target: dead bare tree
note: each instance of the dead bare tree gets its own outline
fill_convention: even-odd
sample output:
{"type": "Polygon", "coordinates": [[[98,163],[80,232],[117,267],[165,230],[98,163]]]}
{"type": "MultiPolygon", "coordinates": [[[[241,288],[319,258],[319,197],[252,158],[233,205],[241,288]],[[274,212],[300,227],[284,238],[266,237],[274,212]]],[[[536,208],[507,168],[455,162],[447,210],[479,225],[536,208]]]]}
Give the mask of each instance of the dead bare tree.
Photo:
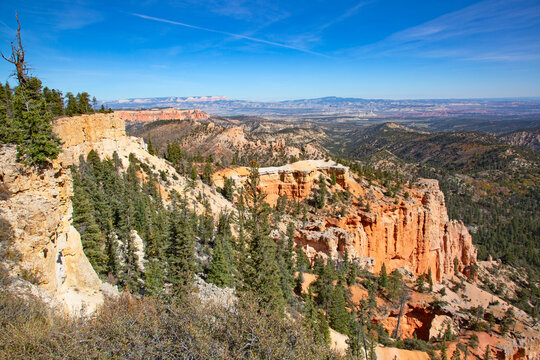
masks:
{"type": "Polygon", "coordinates": [[[28,78],[27,71],[28,73],[28,68],[25,62],[25,54],[21,39],[21,26],[19,20],[17,12],[16,17],[18,26],[15,40],[11,42],[11,57],[6,57],[1,51],[0,54],[3,59],[16,66],[16,73],[13,75],[16,75],[19,83],[21,86],[25,86],[27,82],[28,78]]]}
{"type": "Polygon", "coordinates": [[[399,299],[400,309],[398,317],[398,319],[395,330],[393,332],[392,337],[396,338],[397,340],[400,336],[400,327],[401,321],[405,311],[407,304],[410,299],[409,293],[408,289],[405,284],[402,284],[401,294],[400,295],[399,299]]]}

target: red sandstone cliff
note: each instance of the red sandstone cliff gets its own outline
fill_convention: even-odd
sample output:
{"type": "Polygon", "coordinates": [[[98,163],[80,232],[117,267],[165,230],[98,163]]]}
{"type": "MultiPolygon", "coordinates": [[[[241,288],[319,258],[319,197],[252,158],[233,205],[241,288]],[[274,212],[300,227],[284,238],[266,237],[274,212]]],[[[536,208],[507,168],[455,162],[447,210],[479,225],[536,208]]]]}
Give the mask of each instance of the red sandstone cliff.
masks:
{"type": "MultiPolygon", "coordinates": [[[[389,272],[397,268],[404,267],[417,274],[426,274],[430,269],[437,280],[441,280],[444,275],[454,275],[454,258],[461,272],[476,261],[476,253],[470,234],[462,222],[449,220],[443,195],[436,180],[422,179],[407,191],[410,197],[397,196],[393,198],[385,196],[380,188],[363,184],[352,177],[347,167],[331,162],[309,160],[274,168],[260,168],[261,189],[268,194],[267,201],[273,205],[280,196],[286,195],[288,199],[306,199],[314,188],[318,187],[317,182],[321,174],[327,178],[334,174],[338,183],[329,191],[334,192],[349,189],[354,199],[348,207],[347,214],[343,216],[335,209],[328,209],[314,221],[297,230],[296,237],[297,245],[302,246],[310,258],[323,257],[341,258],[346,250],[351,257],[378,272],[384,262],[389,272]],[[359,203],[359,199],[369,204],[369,211],[359,203]]],[[[215,173],[214,180],[220,187],[224,177],[232,178],[240,185],[249,172],[246,168],[239,167],[215,173]]]]}

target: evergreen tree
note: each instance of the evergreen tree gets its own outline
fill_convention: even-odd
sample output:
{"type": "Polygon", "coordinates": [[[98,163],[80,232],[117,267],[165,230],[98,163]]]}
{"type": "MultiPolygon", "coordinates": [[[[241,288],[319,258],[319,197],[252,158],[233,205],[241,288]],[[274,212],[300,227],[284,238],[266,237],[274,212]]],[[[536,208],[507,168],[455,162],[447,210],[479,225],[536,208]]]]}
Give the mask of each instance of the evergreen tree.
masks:
{"type": "Polygon", "coordinates": [[[346,334],[348,333],[349,321],[349,315],[346,309],[346,297],[345,290],[342,285],[337,285],[330,294],[328,313],[329,323],[332,328],[339,332],[346,334]]]}
{"type": "Polygon", "coordinates": [[[280,255],[280,266],[281,280],[280,282],[283,294],[285,299],[289,299],[293,293],[293,289],[295,285],[295,280],[294,276],[295,272],[294,255],[294,223],[289,223],[287,227],[287,234],[286,238],[281,240],[279,245],[280,255]]]}
{"type": "Polygon", "coordinates": [[[326,202],[326,198],[328,194],[327,186],[326,184],[326,180],[322,174],[321,174],[319,178],[318,185],[319,183],[319,188],[315,195],[315,207],[319,209],[321,209],[325,206],[326,202]]]}
{"type": "Polygon", "coordinates": [[[300,245],[296,245],[298,246],[295,248],[296,258],[296,267],[298,271],[305,272],[311,272],[311,264],[307,256],[300,245]]]}
{"type": "Polygon", "coordinates": [[[224,287],[231,286],[233,282],[233,275],[230,250],[230,244],[226,238],[218,238],[215,243],[213,250],[213,254],[209,269],[208,277],[208,281],[220,287],[224,287]]]}
{"type": "Polygon", "coordinates": [[[461,360],[461,353],[458,347],[457,346],[453,353],[451,357],[451,360],[461,360]]]}
{"type": "Polygon", "coordinates": [[[323,313],[315,308],[313,301],[313,295],[310,289],[308,293],[304,297],[305,303],[303,311],[303,325],[307,330],[311,332],[313,336],[319,343],[328,344],[330,341],[330,331],[328,323],[323,313]]]}
{"type": "Polygon", "coordinates": [[[87,92],[77,93],[76,100],[77,98],[78,112],[80,114],[85,114],[93,112],[92,110],[92,106],[90,103],[90,96],[87,92]]]}
{"type": "Polygon", "coordinates": [[[419,293],[424,293],[426,289],[425,288],[425,276],[423,275],[419,275],[416,280],[416,291],[421,292],[419,293]]]}
{"type": "Polygon", "coordinates": [[[101,232],[99,227],[94,218],[94,210],[93,205],[88,195],[79,184],[80,180],[75,172],[72,180],[74,180],[73,213],[73,219],[74,225],[78,230],[80,234],[84,252],[94,269],[98,275],[105,275],[107,268],[106,266],[108,261],[105,250],[105,239],[101,232]]]}
{"type": "Polygon", "coordinates": [[[150,135],[148,135],[148,141],[147,145],[148,153],[152,155],[158,155],[158,150],[154,147],[150,137],[150,135]]]}
{"type": "Polygon", "coordinates": [[[195,240],[192,228],[185,199],[178,199],[179,195],[175,194],[173,200],[173,208],[171,216],[170,233],[170,244],[168,249],[169,267],[169,280],[172,285],[172,295],[177,298],[181,297],[187,292],[189,292],[194,279],[195,264],[194,257],[194,250],[195,240]]]}
{"type": "Polygon", "coordinates": [[[447,355],[447,347],[446,342],[447,341],[443,340],[441,348],[441,360],[448,360],[447,355]]]}
{"type": "Polygon", "coordinates": [[[385,263],[383,263],[379,276],[379,286],[382,288],[386,289],[388,286],[388,279],[386,267],[385,263]]]}
{"type": "Polygon", "coordinates": [[[69,93],[66,93],[67,103],[65,110],[65,114],[68,116],[72,116],[75,115],[80,114],[79,110],[79,106],[77,100],[77,99],[71,92],[67,92],[69,93]]]}
{"type": "Polygon", "coordinates": [[[431,267],[428,271],[427,278],[427,280],[429,288],[429,292],[433,292],[433,280],[431,267]]]}
{"type": "Polygon", "coordinates": [[[314,293],[318,294],[315,299],[317,304],[323,308],[328,313],[331,300],[334,289],[333,283],[335,279],[335,272],[333,262],[330,258],[327,262],[326,266],[323,266],[321,270],[318,270],[318,277],[315,282],[312,283],[314,293]]]}
{"type": "Polygon", "coordinates": [[[260,306],[272,311],[282,313],[284,305],[284,298],[282,290],[280,286],[280,275],[277,261],[276,261],[278,253],[274,242],[269,237],[270,232],[269,219],[269,207],[264,201],[266,195],[259,189],[259,173],[256,163],[252,163],[250,169],[250,174],[245,185],[246,202],[248,206],[249,217],[246,224],[246,229],[249,236],[247,266],[243,267],[246,272],[243,276],[245,290],[253,294],[258,298],[260,306]]]}
{"type": "Polygon", "coordinates": [[[502,319],[501,321],[500,330],[501,334],[504,335],[512,328],[515,323],[515,315],[514,311],[512,307],[509,307],[502,319]]]}
{"type": "Polygon", "coordinates": [[[232,202],[233,201],[234,189],[234,182],[232,179],[225,177],[224,180],[224,185],[222,190],[221,191],[222,195],[228,200],[232,202]]]}
{"type": "Polygon", "coordinates": [[[57,136],[53,133],[51,122],[53,115],[48,111],[46,102],[41,89],[41,81],[36,78],[29,78],[24,86],[20,84],[15,90],[12,102],[13,117],[9,120],[6,116],[0,125],[0,139],[4,142],[17,144],[18,160],[28,165],[43,166],[51,159],[55,159],[61,151],[61,143],[57,136]]]}
{"type": "Polygon", "coordinates": [[[210,185],[212,185],[212,181],[213,167],[211,162],[210,161],[206,161],[203,170],[202,181],[207,184],[210,185]]]}
{"type": "Polygon", "coordinates": [[[304,276],[302,271],[300,271],[299,270],[298,275],[295,280],[295,286],[294,291],[297,295],[301,296],[302,295],[304,279],[304,276]]]}
{"type": "Polygon", "coordinates": [[[144,279],[145,285],[145,289],[150,296],[157,297],[161,297],[163,294],[164,279],[165,277],[161,262],[155,258],[147,263],[145,270],[144,279]]]}
{"type": "Polygon", "coordinates": [[[331,177],[331,184],[332,186],[336,185],[337,181],[336,174],[335,172],[332,172],[331,177]]]}
{"type": "Polygon", "coordinates": [[[490,354],[491,352],[489,343],[486,347],[485,353],[483,359],[484,360],[490,360],[491,358],[490,354]]]}

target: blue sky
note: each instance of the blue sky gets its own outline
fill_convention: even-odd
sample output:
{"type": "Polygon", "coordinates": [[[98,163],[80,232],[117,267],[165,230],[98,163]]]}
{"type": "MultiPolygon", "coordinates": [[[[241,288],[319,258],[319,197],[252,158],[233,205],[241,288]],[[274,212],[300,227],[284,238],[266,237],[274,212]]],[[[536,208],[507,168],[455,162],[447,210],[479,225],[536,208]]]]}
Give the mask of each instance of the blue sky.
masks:
{"type": "MultiPolygon", "coordinates": [[[[103,100],[138,97],[219,95],[237,99],[274,100],[336,96],[372,98],[440,98],[540,96],[540,1],[521,0],[451,1],[315,0],[273,1],[214,0],[158,1],[47,1],[3,0],[0,4],[0,47],[4,53],[8,52],[16,24],[14,15],[17,10],[23,27],[22,34],[28,60],[35,74],[49,86],[68,92],[87,91],[103,100]]],[[[10,80],[11,67],[7,62],[0,62],[0,81],[10,80]]]]}

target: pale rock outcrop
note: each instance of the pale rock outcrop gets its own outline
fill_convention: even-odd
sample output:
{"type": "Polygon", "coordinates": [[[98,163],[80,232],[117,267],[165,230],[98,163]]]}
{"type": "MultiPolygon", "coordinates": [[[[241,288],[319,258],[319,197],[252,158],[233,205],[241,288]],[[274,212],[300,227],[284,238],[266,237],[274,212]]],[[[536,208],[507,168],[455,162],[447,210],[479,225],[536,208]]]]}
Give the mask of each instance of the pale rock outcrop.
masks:
{"type": "Polygon", "coordinates": [[[455,326],[451,317],[446,315],[435,315],[431,323],[429,331],[429,338],[441,338],[445,333],[449,329],[452,334],[456,334],[455,326]]]}
{"type": "Polygon", "coordinates": [[[116,111],[114,112],[120,119],[130,123],[139,122],[151,122],[159,120],[169,120],[173,119],[178,120],[207,120],[211,116],[201,110],[196,109],[184,110],[176,108],[166,108],[166,109],[123,111],[116,111]]]}
{"type": "Polygon", "coordinates": [[[168,195],[173,190],[186,195],[191,207],[200,213],[204,212],[204,205],[196,198],[200,195],[209,201],[213,214],[217,216],[221,211],[232,211],[232,204],[225,199],[213,189],[200,181],[196,181],[195,187],[189,187],[185,178],[175,175],[176,171],[170,163],[163,159],[149,154],[143,139],[126,135],[125,128],[125,122],[114,113],[110,114],[97,114],[66,117],[55,120],[53,127],[64,143],[64,150],[59,158],[66,164],[78,164],[80,156],[86,157],[92,149],[102,158],[111,158],[114,152],[116,152],[125,170],[129,164],[129,157],[131,153],[140,161],[148,165],[156,175],[162,172],[167,175],[167,182],[160,181],[160,190],[165,201],[168,201],[168,195]]]}
{"type": "Polygon", "coordinates": [[[136,230],[132,230],[130,234],[135,251],[135,255],[137,259],[137,267],[139,271],[144,272],[146,260],[145,259],[145,247],[143,239],[140,237],[136,230]]]}
{"type": "Polygon", "coordinates": [[[194,284],[197,289],[196,294],[200,301],[206,303],[212,303],[229,309],[233,308],[236,303],[238,298],[236,297],[235,290],[229,287],[221,288],[211,283],[209,283],[197,276],[194,284]]]}
{"type": "Polygon", "coordinates": [[[16,162],[16,150],[14,146],[1,146],[0,151],[0,220],[6,240],[2,246],[11,255],[4,259],[12,274],[18,275],[42,289],[53,301],[58,302],[70,313],[92,312],[103,300],[103,295],[100,290],[101,282],[83,252],[79,233],[72,225],[72,208],[71,204],[72,184],[70,170],[60,161],[54,161],[50,167],[40,172],[16,162]]]}

